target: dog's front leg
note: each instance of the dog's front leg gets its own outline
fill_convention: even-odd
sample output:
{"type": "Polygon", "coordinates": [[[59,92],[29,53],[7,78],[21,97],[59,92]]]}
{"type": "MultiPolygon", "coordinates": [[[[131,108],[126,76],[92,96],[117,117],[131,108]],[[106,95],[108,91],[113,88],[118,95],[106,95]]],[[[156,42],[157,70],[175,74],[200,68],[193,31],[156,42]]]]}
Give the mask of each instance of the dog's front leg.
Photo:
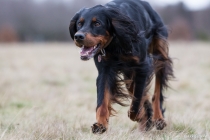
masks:
{"type": "Polygon", "coordinates": [[[107,78],[106,75],[102,74],[100,74],[97,79],[97,101],[96,118],[97,122],[92,126],[92,132],[100,134],[105,132],[106,131],[108,127],[108,123],[110,114],[110,94],[107,83],[105,79],[107,78]]]}

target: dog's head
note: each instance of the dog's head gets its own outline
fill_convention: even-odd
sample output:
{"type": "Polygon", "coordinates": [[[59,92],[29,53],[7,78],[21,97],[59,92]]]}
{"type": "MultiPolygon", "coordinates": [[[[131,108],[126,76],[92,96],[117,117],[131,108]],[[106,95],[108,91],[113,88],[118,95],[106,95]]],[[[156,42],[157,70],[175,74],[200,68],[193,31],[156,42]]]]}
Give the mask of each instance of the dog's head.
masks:
{"type": "Polygon", "coordinates": [[[104,6],[99,5],[91,8],[86,8],[81,10],[72,18],[70,23],[69,30],[71,37],[74,41],[76,45],[77,46],[81,48],[81,53],[80,51],[81,59],[84,60],[88,60],[93,57],[100,52],[109,45],[112,40],[114,35],[117,37],[122,47],[123,46],[129,46],[131,41],[135,39],[138,32],[138,31],[135,27],[134,23],[127,17],[126,16],[121,14],[118,9],[104,7],[104,6]]]}
{"type": "Polygon", "coordinates": [[[103,6],[95,6],[95,7],[88,9],[84,9],[78,12],[72,19],[69,28],[70,34],[76,45],[81,48],[81,53],[80,51],[81,59],[84,60],[88,60],[98,53],[107,46],[110,42],[112,37],[110,33],[109,26],[109,24],[105,15],[103,14],[104,8],[103,6]]]}

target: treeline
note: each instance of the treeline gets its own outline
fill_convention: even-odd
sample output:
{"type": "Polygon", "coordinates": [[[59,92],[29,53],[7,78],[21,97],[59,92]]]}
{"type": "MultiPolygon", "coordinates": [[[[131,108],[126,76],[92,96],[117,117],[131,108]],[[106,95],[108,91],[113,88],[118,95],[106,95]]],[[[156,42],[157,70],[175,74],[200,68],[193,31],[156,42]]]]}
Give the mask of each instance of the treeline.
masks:
{"type": "Polygon", "coordinates": [[[158,8],[158,11],[161,16],[164,20],[164,22],[168,25],[170,33],[170,39],[175,40],[179,39],[184,40],[201,40],[205,41],[210,40],[210,27],[209,29],[210,21],[210,4],[207,8],[197,11],[192,11],[187,9],[185,5],[181,2],[176,5],[171,5],[166,7],[160,8],[158,8]]]}
{"type": "MultiPolygon", "coordinates": [[[[101,3],[93,0],[73,0],[70,2],[64,2],[53,0],[48,0],[43,2],[39,2],[31,0],[6,0],[4,1],[0,0],[0,42],[25,41],[40,41],[38,42],[47,41],[69,41],[71,40],[69,35],[68,28],[70,20],[75,13],[80,9],[84,7],[89,7],[101,3]]],[[[210,5],[208,8],[198,11],[191,11],[187,9],[183,3],[178,4],[160,8],[155,8],[168,26],[170,33],[170,39],[177,40],[177,39],[188,40],[196,39],[203,40],[210,40],[210,17],[209,19],[210,11],[210,5]]]]}

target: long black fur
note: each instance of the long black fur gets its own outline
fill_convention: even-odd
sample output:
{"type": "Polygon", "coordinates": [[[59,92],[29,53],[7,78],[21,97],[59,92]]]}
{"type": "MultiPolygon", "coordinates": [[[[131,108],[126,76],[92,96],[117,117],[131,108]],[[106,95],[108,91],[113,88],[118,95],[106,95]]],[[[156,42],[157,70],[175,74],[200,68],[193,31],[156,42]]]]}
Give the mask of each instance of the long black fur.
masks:
{"type": "MultiPolygon", "coordinates": [[[[101,16],[106,20],[102,22],[106,25],[106,29],[113,38],[109,45],[105,48],[106,56],[102,58],[101,62],[98,62],[98,58],[101,53],[96,54],[94,57],[95,64],[98,70],[97,84],[97,107],[101,106],[104,96],[105,88],[108,88],[111,94],[111,103],[117,103],[121,105],[125,105],[122,101],[131,97],[123,85],[122,82],[134,82],[136,85],[134,94],[132,98],[135,98],[132,106],[132,110],[137,113],[139,111],[139,107],[142,97],[145,93],[154,73],[157,78],[160,78],[161,90],[161,95],[160,100],[161,104],[160,109],[164,112],[162,105],[164,98],[162,93],[168,86],[168,81],[173,77],[172,62],[168,56],[167,43],[164,47],[155,42],[162,41],[166,43],[168,35],[167,30],[158,14],[155,12],[147,2],[138,0],[115,0],[103,6],[99,5],[89,9],[84,9],[80,11],[72,18],[69,30],[72,38],[74,38],[74,34],[78,31],[76,23],[80,16],[88,13],[89,15],[93,14],[101,16]],[[163,52],[159,51],[162,46],[163,52]],[[168,57],[163,57],[165,53],[168,57]]],[[[85,29],[95,36],[99,35],[103,35],[102,31],[97,33],[89,29],[85,29]]],[[[152,110],[149,106],[149,111],[147,113],[150,118],[152,110]]]]}

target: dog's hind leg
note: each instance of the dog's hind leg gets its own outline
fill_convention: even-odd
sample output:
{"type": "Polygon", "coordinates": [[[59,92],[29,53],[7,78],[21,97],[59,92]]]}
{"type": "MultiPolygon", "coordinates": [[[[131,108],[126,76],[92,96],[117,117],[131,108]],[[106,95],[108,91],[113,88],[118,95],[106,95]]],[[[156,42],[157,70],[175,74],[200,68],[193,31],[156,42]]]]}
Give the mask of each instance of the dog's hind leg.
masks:
{"type": "Polygon", "coordinates": [[[155,81],[155,90],[152,101],[153,111],[154,111],[153,120],[155,123],[156,127],[158,130],[162,130],[166,125],[166,123],[163,117],[164,117],[163,101],[164,101],[163,93],[164,89],[167,89],[169,80],[174,77],[173,72],[172,65],[172,61],[168,54],[168,45],[166,41],[167,37],[167,31],[164,26],[157,31],[156,36],[154,36],[153,40],[150,46],[150,50],[151,48],[152,52],[149,52],[153,54],[154,64],[156,80],[155,81]]]}
{"type": "Polygon", "coordinates": [[[163,117],[163,111],[162,107],[163,101],[162,89],[161,87],[160,78],[158,77],[156,77],[155,84],[155,90],[152,100],[152,107],[154,112],[153,119],[154,122],[156,127],[158,130],[162,130],[166,125],[166,123],[163,117]]]}

